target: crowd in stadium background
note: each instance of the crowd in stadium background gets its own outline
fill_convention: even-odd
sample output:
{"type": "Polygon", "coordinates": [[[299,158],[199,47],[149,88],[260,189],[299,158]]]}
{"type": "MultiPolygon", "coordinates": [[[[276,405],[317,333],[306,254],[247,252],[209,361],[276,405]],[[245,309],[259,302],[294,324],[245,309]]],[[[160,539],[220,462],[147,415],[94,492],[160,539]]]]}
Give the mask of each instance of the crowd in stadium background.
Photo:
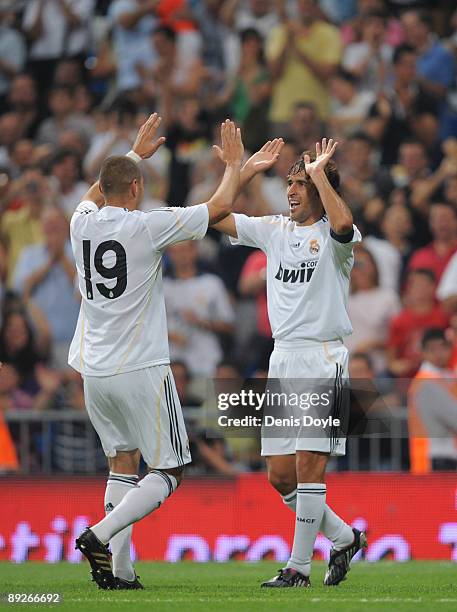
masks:
{"type": "MultiPolygon", "coordinates": [[[[413,378],[421,362],[421,337],[428,328],[441,328],[454,346],[448,374],[457,369],[457,17],[454,2],[357,0],[73,0],[0,0],[0,295],[2,300],[0,339],[0,412],[71,408],[85,411],[81,378],[66,365],[79,307],[68,227],[69,218],[108,155],[127,153],[139,126],[152,110],[161,113],[167,145],[141,166],[147,183],[142,211],[165,204],[182,206],[207,201],[219,182],[224,167],[211,151],[222,119],[231,117],[241,126],[246,150],[254,153],[268,139],[281,136],[287,142],[277,163],[266,175],[257,175],[236,201],[235,210],[252,215],[288,214],[286,175],[294,160],[324,135],[340,141],[336,157],[341,176],[341,193],[351,207],[365,242],[356,248],[349,311],[355,333],[347,339],[354,377],[394,379],[413,378]]],[[[212,230],[201,243],[181,243],[166,251],[165,285],[172,368],[183,406],[200,406],[206,378],[265,377],[272,345],[266,306],[264,253],[249,248],[231,246],[225,237],[212,230]]],[[[227,474],[263,466],[256,448],[240,450],[221,439],[206,441],[197,428],[192,435],[197,470],[227,474]]],[[[394,383],[389,387],[391,406],[404,404],[403,387],[394,383]]],[[[106,469],[102,454],[92,468],[106,469]]],[[[35,448],[37,470],[40,463],[39,444],[35,448]]],[[[62,432],[54,432],[56,445],[62,432]]]]}

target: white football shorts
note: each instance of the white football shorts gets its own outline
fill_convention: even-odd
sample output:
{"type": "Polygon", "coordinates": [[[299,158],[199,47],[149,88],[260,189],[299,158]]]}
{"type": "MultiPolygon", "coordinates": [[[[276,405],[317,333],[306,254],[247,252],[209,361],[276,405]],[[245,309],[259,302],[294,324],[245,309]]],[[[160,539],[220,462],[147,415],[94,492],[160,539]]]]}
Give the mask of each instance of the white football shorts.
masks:
{"type": "Polygon", "coordinates": [[[272,391],[278,391],[286,394],[283,408],[270,408],[264,412],[264,420],[262,426],[262,449],[261,454],[265,456],[294,454],[298,450],[325,452],[333,456],[341,456],[345,454],[346,438],[343,430],[331,424],[337,419],[342,423],[347,422],[348,401],[347,384],[349,380],[348,367],[348,350],[340,340],[326,342],[302,342],[290,343],[276,342],[269,361],[268,384],[272,391]],[[295,425],[290,427],[282,426],[282,419],[294,418],[295,425]],[[275,416],[280,419],[268,428],[266,417],[268,413],[271,422],[275,416]],[[346,384],[346,393],[343,389],[346,384]]]}
{"type": "Polygon", "coordinates": [[[171,370],[169,365],[159,365],[138,370],[105,377],[85,376],[84,381],[84,390],[86,406],[90,419],[100,439],[106,456],[113,457],[120,451],[139,450],[148,466],[157,469],[169,469],[185,465],[191,461],[188,439],[180,403],[171,370]]]}

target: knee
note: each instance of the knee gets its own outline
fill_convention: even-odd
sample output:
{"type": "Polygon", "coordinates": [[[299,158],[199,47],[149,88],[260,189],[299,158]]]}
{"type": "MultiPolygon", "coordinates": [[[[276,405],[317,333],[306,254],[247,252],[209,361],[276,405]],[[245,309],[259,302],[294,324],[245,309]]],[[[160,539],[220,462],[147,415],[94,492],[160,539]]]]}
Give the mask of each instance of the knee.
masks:
{"type": "Polygon", "coordinates": [[[164,470],[163,471],[171,475],[175,478],[177,482],[178,487],[181,483],[183,479],[184,475],[184,470],[183,466],[178,468],[172,468],[164,470]]]}
{"type": "Polygon", "coordinates": [[[118,452],[116,456],[108,459],[110,472],[132,475],[138,473],[139,462],[140,456],[139,451],[124,451],[122,452],[118,452]]]}
{"type": "Polygon", "coordinates": [[[315,483],[325,482],[325,474],[328,458],[328,454],[308,451],[302,451],[297,453],[297,476],[299,482],[308,483],[315,483]]]}
{"type": "Polygon", "coordinates": [[[268,471],[268,479],[271,485],[282,495],[286,495],[290,493],[295,490],[297,485],[296,480],[295,474],[290,474],[286,472],[282,472],[271,468],[268,471]]]}

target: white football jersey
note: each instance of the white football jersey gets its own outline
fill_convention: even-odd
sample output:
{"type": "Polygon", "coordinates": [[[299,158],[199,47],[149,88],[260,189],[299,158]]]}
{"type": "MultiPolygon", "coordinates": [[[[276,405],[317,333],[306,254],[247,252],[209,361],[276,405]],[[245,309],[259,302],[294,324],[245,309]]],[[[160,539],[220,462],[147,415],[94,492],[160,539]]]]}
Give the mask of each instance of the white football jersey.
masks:
{"type": "Polygon", "coordinates": [[[289,218],[281,215],[261,217],[250,217],[240,214],[234,214],[238,238],[231,238],[231,243],[261,248],[267,254],[267,296],[268,312],[274,340],[295,341],[308,340],[321,342],[341,339],[353,332],[347,311],[351,270],[354,262],[353,249],[354,243],[361,241],[361,234],[355,225],[351,241],[343,244],[331,236],[330,225],[326,216],[311,226],[299,226],[289,218]]]}
{"type": "Polygon", "coordinates": [[[82,299],[76,331],[69,352],[69,365],[84,375],[107,376],[169,363],[169,355],[166,316],[162,280],[162,252],[164,248],[179,241],[203,238],[207,230],[209,217],[206,204],[182,208],[158,208],[146,213],[113,206],[105,206],[100,209],[93,202],[85,201],[78,206],[71,219],[70,230],[72,246],[77,268],[78,282],[82,299]]]}

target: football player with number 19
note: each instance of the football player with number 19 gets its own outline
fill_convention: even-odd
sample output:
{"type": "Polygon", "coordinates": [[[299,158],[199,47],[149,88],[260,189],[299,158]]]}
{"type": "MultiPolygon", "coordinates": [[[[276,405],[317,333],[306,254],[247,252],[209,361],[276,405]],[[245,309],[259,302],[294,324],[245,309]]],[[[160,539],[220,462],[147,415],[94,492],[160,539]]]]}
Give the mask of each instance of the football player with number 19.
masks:
{"type": "Polygon", "coordinates": [[[70,228],[72,246],[76,261],[81,301],[81,307],[75,335],[70,348],[69,364],[83,375],[86,407],[91,421],[101,440],[110,468],[105,497],[106,517],[82,533],[76,540],[76,546],[90,562],[94,581],[103,589],[142,589],[130,560],[131,525],[161,506],[179,485],[185,464],[191,461],[187,436],[178,396],[170,368],[165,307],[162,282],[162,254],[166,247],[180,241],[203,239],[208,227],[224,218],[230,211],[237,192],[243,149],[240,133],[228,119],[221,127],[222,153],[225,171],[218,189],[206,203],[184,208],[158,208],[146,213],[136,210],[143,194],[143,178],[137,162],[152,156],[165,139],[153,140],[161,120],[155,112],[140,129],[132,150],[124,157],[111,157],[105,160],[100,171],[100,179],[91,188],[72,216],[70,228]],[[138,472],[140,453],[148,467],[148,474],[138,482],[138,472]],[[109,541],[113,555],[113,571],[107,547],[109,541]]]}
{"type": "MultiPolygon", "coordinates": [[[[333,156],[338,143],[324,139],[316,147],[316,153],[305,152],[289,171],[287,193],[291,216],[250,217],[242,214],[232,214],[213,227],[230,236],[232,243],[255,247],[264,251],[267,257],[267,296],[268,312],[275,344],[269,363],[269,380],[278,380],[282,389],[289,379],[300,380],[300,384],[310,384],[310,379],[332,381],[336,390],[348,379],[348,353],[342,339],[353,331],[346,311],[353,258],[353,245],[361,240],[350,210],[338,193],[339,175],[333,156]]],[[[326,505],[325,471],[329,456],[345,455],[345,437],[342,431],[309,438],[301,428],[296,435],[288,436],[284,433],[266,436],[265,420],[262,432],[262,453],[266,458],[269,481],[281,495],[284,502],[296,515],[295,532],[291,557],[286,566],[272,579],[263,583],[262,587],[308,587],[314,543],[319,530],[329,538],[333,545],[324,585],[337,585],[347,574],[352,557],[367,544],[365,534],[349,526],[326,505]]],[[[282,139],[274,139],[252,156],[241,170],[240,189],[258,172],[264,171],[274,164],[283,146],[282,139]]],[[[342,409],[335,392],[331,408],[337,415],[342,409]]]]}

